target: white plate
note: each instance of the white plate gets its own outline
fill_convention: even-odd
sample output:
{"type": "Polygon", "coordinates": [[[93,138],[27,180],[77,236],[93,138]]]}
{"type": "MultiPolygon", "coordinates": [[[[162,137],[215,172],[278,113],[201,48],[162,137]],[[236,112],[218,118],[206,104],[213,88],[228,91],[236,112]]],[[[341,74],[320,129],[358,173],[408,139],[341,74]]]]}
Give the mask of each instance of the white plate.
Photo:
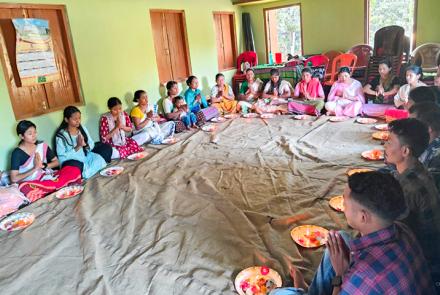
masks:
{"type": "Polygon", "coordinates": [[[371,118],[357,118],[356,121],[357,123],[364,124],[373,124],[377,122],[377,119],[371,118]]]}
{"type": "Polygon", "coordinates": [[[142,152],[141,152],[129,155],[127,158],[128,159],[134,161],[142,159],[148,156],[148,152],[144,151],[142,152]]]}
{"type": "Polygon", "coordinates": [[[71,185],[73,186],[68,186],[61,189],[55,193],[55,197],[62,200],[64,199],[68,199],[76,196],[82,193],[84,189],[84,187],[80,185],[71,185]]]}
{"type": "Polygon", "coordinates": [[[33,223],[35,219],[35,218],[34,214],[26,212],[20,212],[22,213],[17,213],[7,217],[0,222],[0,229],[7,231],[14,231],[23,229],[27,227],[33,223]]]}
{"type": "Polygon", "coordinates": [[[295,115],[294,114],[293,119],[298,120],[305,120],[311,117],[308,115],[295,115]]]}
{"type": "Polygon", "coordinates": [[[226,121],[227,119],[223,117],[216,117],[212,119],[211,118],[211,122],[217,123],[221,123],[226,121]]]}
{"type": "Polygon", "coordinates": [[[384,151],[382,150],[377,150],[377,151],[381,152],[377,155],[379,156],[375,156],[374,157],[373,152],[376,152],[376,150],[369,150],[370,151],[366,151],[362,152],[361,156],[365,159],[372,161],[376,161],[383,160],[384,158],[384,151]]]}
{"type": "Polygon", "coordinates": [[[376,129],[382,131],[388,131],[389,127],[388,129],[388,124],[378,124],[373,127],[376,129]]]}
{"type": "Polygon", "coordinates": [[[334,122],[341,122],[346,121],[350,118],[349,117],[341,116],[332,116],[329,120],[329,121],[334,122]]]}
{"type": "Polygon", "coordinates": [[[256,113],[249,113],[241,115],[245,118],[257,118],[260,116],[256,113]]]}
{"type": "Polygon", "coordinates": [[[261,114],[260,117],[260,118],[265,119],[270,119],[275,117],[275,115],[271,113],[263,113],[265,114],[261,114]]]}
{"type": "Polygon", "coordinates": [[[111,177],[118,175],[124,170],[124,168],[120,166],[115,166],[113,167],[109,167],[104,169],[100,171],[100,173],[102,176],[111,177]]]}
{"type": "Polygon", "coordinates": [[[234,284],[237,292],[241,295],[257,294],[260,295],[267,294],[273,289],[282,286],[282,280],[279,274],[274,270],[268,267],[264,266],[253,266],[255,267],[250,267],[243,270],[236,276],[234,284]],[[257,283],[261,279],[266,280],[266,292],[262,292],[260,290],[256,293],[252,293],[251,289],[254,285],[256,289],[261,289],[260,288],[257,283]],[[245,288],[245,290],[242,289],[245,288]]]}
{"type": "Polygon", "coordinates": [[[224,118],[229,119],[233,119],[238,117],[238,115],[236,114],[227,114],[223,116],[224,118]]]}
{"type": "Polygon", "coordinates": [[[178,142],[178,139],[174,137],[169,137],[165,139],[162,142],[162,144],[169,145],[176,144],[174,143],[178,142]]]}
{"type": "Polygon", "coordinates": [[[216,127],[213,125],[205,125],[200,128],[204,131],[208,132],[212,132],[215,131],[216,127]]]}

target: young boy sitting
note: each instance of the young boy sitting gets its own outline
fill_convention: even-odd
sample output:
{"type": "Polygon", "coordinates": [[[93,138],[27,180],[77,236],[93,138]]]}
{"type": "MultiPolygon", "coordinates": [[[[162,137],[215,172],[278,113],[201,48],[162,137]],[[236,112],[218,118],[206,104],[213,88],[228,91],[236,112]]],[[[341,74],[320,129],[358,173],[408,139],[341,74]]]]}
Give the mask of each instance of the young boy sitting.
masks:
{"type": "Polygon", "coordinates": [[[431,269],[432,278],[440,288],[440,257],[439,253],[440,245],[440,198],[433,179],[427,170],[419,160],[419,156],[427,149],[430,137],[428,131],[428,127],[423,123],[416,119],[411,118],[409,119],[397,120],[389,123],[390,135],[388,140],[385,144],[385,158],[387,162],[396,166],[396,171],[392,172],[402,187],[406,203],[408,207],[409,213],[402,221],[412,229],[421,245],[425,256],[431,269]]]}
{"type": "Polygon", "coordinates": [[[189,112],[187,104],[186,104],[184,99],[180,96],[176,96],[174,99],[174,108],[178,110],[180,113],[180,119],[189,131],[190,127],[194,128],[198,128],[196,124],[197,122],[197,118],[195,114],[191,112],[189,112]]]}
{"type": "MultiPolygon", "coordinates": [[[[390,174],[385,174],[375,171],[362,173],[356,173],[350,176],[343,195],[345,208],[344,212],[348,224],[354,229],[359,231],[361,236],[347,243],[339,232],[330,231],[328,238],[327,247],[320,265],[308,290],[308,295],[351,294],[433,294],[433,284],[429,275],[429,269],[419,244],[408,227],[396,221],[399,217],[406,212],[406,205],[402,190],[397,180],[390,174]]],[[[283,295],[304,294],[305,285],[301,273],[293,271],[294,282],[295,288],[283,288],[273,290],[269,295],[283,295]]]]}

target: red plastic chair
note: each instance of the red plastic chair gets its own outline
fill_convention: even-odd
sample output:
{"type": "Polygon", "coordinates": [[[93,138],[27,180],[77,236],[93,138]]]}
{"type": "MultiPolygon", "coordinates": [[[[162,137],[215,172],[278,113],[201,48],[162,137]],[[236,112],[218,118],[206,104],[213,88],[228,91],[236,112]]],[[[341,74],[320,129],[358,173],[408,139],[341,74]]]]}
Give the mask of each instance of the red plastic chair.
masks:
{"type": "MultiPolygon", "coordinates": [[[[326,73],[329,73],[333,71],[332,67],[333,65],[333,60],[342,53],[341,51],[331,50],[326,52],[322,54],[326,56],[327,56],[329,60],[329,65],[327,70],[326,73]]],[[[326,78],[327,80],[327,76],[330,74],[326,74],[326,78]]]]}
{"type": "Polygon", "coordinates": [[[326,72],[329,64],[329,59],[327,56],[323,55],[315,55],[308,58],[304,61],[304,65],[308,67],[310,63],[313,67],[325,65],[325,70],[326,72]]]}
{"type": "Polygon", "coordinates": [[[346,54],[341,54],[335,58],[334,57],[333,62],[331,68],[332,70],[330,74],[326,76],[326,80],[323,85],[331,86],[337,79],[337,74],[340,67],[349,67],[352,73],[354,67],[356,66],[357,58],[358,57],[354,54],[350,53],[344,53],[346,54]]]}
{"type": "Polygon", "coordinates": [[[252,68],[253,67],[257,65],[258,65],[258,60],[257,53],[253,51],[248,51],[241,53],[237,58],[237,70],[232,79],[232,83],[233,89],[236,94],[238,94],[238,87],[239,83],[244,81],[246,77],[245,78],[245,73],[241,70],[241,66],[242,64],[248,62],[252,68]]]}

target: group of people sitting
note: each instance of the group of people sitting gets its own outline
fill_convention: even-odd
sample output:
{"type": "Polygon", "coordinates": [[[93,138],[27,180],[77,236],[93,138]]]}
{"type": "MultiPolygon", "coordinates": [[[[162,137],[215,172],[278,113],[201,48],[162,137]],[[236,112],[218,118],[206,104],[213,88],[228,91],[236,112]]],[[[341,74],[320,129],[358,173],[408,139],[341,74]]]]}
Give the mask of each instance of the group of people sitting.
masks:
{"type": "Polygon", "coordinates": [[[427,101],[413,104],[409,109],[410,118],[396,120],[389,123],[390,138],[385,142],[385,166],[377,171],[355,173],[349,177],[343,195],[346,219],[349,226],[360,233],[358,237],[352,237],[344,231],[338,232],[330,231],[325,253],[311,283],[308,287],[300,272],[292,265],[291,270],[294,287],[276,289],[269,294],[274,295],[313,294],[440,294],[440,123],[440,107],[434,100],[431,92],[431,98],[426,97],[427,101]]]}
{"type": "MultiPolygon", "coordinates": [[[[95,142],[85,126],[81,124],[81,111],[73,106],[65,107],[62,121],[55,133],[55,151],[37,139],[37,126],[32,122],[25,120],[19,122],[16,129],[20,142],[12,152],[10,179],[26,197],[26,202],[33,202],[67,185],[77,183],[92,176],[107,165],[112,159],[123,158],[142,151],[144,143],[161,144],[165,139],[173,136],[179,125],[185,129],[197,128],[212,116],[220,114],[242,112],[272,113],[303,112],[319,115],[324,107],[331,114],[353,117],[363,113],[372,116],[382,115],[384,110],[391,107],[405,107],[412,118],[393,121],[389,124],[390,137],[385,146],[385,161],[388,166],[380,171],[359,173],[350,176],[344,193],[345,213],[349,225],[360,232],[360,238],[350,239],[345,233],[331,232],[328,241],[328,248],[312,283],[308,288],[308,294],[420,294],[433,294],[435,285],[439,295],[440,283],[440,146],[440,108],[437,103],[435,93],[420,82],[421,68],[411,65],[406,72],[407,84],[400,86],[396,78],[391,75],[389,64],[385,61],[379,65],[380,76],[363,87],[358,81],[350,77],[350,69],[343,67],[339,70],[339,79],[332,87],[325,103],[322,85],[309,68],[302,69],[302,79],[293,90],[290,83],[281,79],[277,70],[272,70],[270,81],[263,87],[262,80],[256,79],[252,69],[246,70],[246,81],[241,85],[238,100],[222,74],[218,74],[210,97],[204,97],[198,86],[198,80],[194,75],[187,79],[188,89],[180,97],[177,82],[169,81],[166,85],[168,96],[161,101],[158,112],[163,118],[156,115],[145,91],[139,90],[135,92],[133,101],[137,104],[129,114],[122,110],[122,102],[116,97],[110,98],[107,103],[109,111],[100,117],[100,142],[95,142]],[[365,97],[371,97],[374,103],[367,105],[365,97]]],[[[302,294],[307,287],[298,272],[293,271],[295,288],[277,289],[272,294],[302,294]]]]}

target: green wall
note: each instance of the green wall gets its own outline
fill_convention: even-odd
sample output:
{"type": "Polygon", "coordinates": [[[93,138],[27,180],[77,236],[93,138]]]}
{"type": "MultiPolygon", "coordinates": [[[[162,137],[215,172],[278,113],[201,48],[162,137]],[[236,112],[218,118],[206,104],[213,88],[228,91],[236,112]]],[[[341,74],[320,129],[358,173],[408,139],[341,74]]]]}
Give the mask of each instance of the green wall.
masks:
{"type": "MultiPolygon", "coordinates": [[[[253,28],[258,56],[261,63],[266,62],[266,53],[265,42],[263,9],[300,3],[302,12],[303,46],[304,54],[310,54],[323,52],[329,50],[340,50],[344,51],[354,45],[364,43],[364,0],[285,0],[261,4],[243,6],[243,12],[247,12],[251,14],[251,20],[253,28]]],[[[418,45],[429,42],[440,42],[440,19],[437,14],[440,10],[440,0],[418,0],[417,31],[416,41],[418,45]]]]}
{"type": "MultiPolygon", "coordinates": [[[[112,96],[118,96],[123,100],[125,107],[129,106],[134,90],[143,89],[148,91],[151,101],[155,101],[164,93],[159,83],[149,12],[149,9],[168,9],[185,10],[189,48],[193,73],[198,76],[204,92],[207,93],[214,82],[214,77],[218,70],[213,11],[234,11],[235,13],[239,52],[241,52],[241,8],[232,5],[230,0],[187,0],[183,1],[173,0],[63,0],[26,0],[13,2],[29,3],[66,4],[85,102],[85,106],[80,108],[83,114],[83,121],[96,141],[98,138],[98,122],[100,114],[106,111],[106,100],[112,96]]],[[[15,131],[16,122],[12,109],[3,73],[1,70],[0,89],[0,115],[1,121],[0,140],[0,170],[9,168],[9,156],[18,141],[15,131]]],[[[37,125],[40,140],[51,142],[54,131],[62,119],[62,111],[30,119],[37,125]]],[[[229,80],[236,71],[227,71],[226,76],[229,80]]]]}

